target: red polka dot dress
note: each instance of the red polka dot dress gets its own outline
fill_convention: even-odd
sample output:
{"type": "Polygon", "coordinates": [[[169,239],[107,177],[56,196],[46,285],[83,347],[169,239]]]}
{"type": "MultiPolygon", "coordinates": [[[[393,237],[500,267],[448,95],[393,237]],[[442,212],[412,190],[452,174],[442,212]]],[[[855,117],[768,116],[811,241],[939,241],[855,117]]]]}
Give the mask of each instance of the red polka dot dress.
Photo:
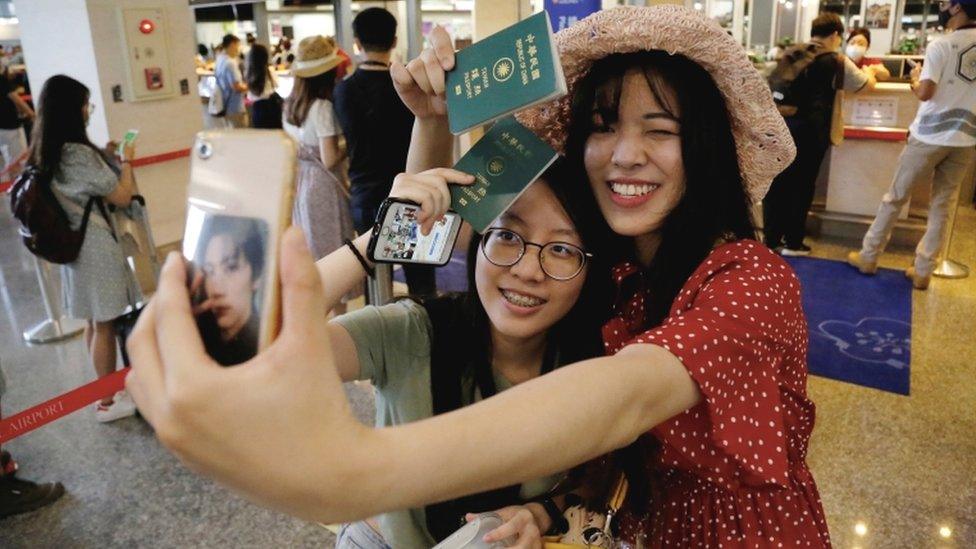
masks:
{"type": "Polygon", "coordinates": [[[624,513],[620,520],[622,538],[633,541],[642,530],[650,547],[830,547],[830,539],[817,488],[805,461],[816,407],[807,397],[807,326],[801,306],[799,282],[791,268],[781,258],[757,242],[746,240],[722,245],[711,252],[682,288],[661,326],[651,329],[644,328],[644,291],[639,268],[627,262],[612,271],[617,287],[632,289],[617,304],[615,317],[604,326],[604,339],[610,355],[632,343],[650,343],[667,349],[680,360],[700,388],[703,402],[654,428],[646,436],[656,437],[661,450],[650,458],[653,500],[649,517],[642,520],[624,513]]]}

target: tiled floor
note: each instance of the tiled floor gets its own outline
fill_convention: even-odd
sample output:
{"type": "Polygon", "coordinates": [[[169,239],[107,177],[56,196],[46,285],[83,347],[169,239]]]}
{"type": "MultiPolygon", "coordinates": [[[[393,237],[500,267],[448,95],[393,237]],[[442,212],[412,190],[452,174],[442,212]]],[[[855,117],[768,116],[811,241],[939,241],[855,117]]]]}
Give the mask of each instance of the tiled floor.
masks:
{"type": "MultiPolygon", "coordinates": [[[[871,548],[976,547],[976,329],[976,210],[960,208],[950,257],[973,267],[974,275],[962,280],[935,279],[927,292],[914,291],[911,375],[911,395],[907,397],[811,376],[808,390],[818,407],[816,426],[811,444],[810,463],[821,492],[835,546],[842,548],[871,548]]],[[[838,243],[820,242],[815,245],[815,256],[842,260],[849,248],[838,243]]],[[[884,256],[881,266],[904,269],[912,263],[911,249],[884,256]]]]}
{"type": "MultiPolygon", "coordinates": [[[[133,417],[108,424],[95,423],[92,410],[83,410],[4,445],[21,464],[20,476],[34,480],[61,480],[68,493],[54,505],[36,512],[0,520],[0,548],[200,547],[330,547],[335,537],[324,528],[257,507],[188,471],[159,445],[146,423],[133,417]]],[[[2,399],[2,410],[9,415],[94,379],[80,336],[62,343],[30,347],[24,344],[20,334],[44,317],[32,260],[17,238],[7,207],[0,209],[0,363],[9,383],[2,399]]],[[[269,463],[268,467],[288,467],[288,463],[269,463]]]]}
{"type": "MultiPolygon", "coordinates": [[[[976,547],[976,351],[976,278],[934,281],[928,292],[915,292],[913,320],[912,395],[905,397],[820,378],[810,378],[810,393],[819,407],[810,460],[821,491],[835,545],[844,548],[976,547]]],[[[0,547],[330,547],[335,538],[323,528],[258,508],[191,474],[162,450],[143,421],[133,418],[101,426],[86,409],[6,445],[21,462],[23,477],[63,481],[69,493],[52,508],[0,521],[0,547]]],[[[79,339],[52,345],[26,347],[19,334],[42,318],[43,312],[30,258],[15,239],[6,209],[0,211],[0,360],[10,382],[2,407],[9,414],[79,385],[93,377],[79,339]]],[[[976,211],[961,209],[951,256],[976,268],[976,211]]],[[[841,259],[848,248],[840,242],[814,242],[817,257],[841,259]]],[[[362,387],[348,387],[362,420],[368,420],[370,402],[362,387]]],[[[886,256],[882,265],[904,269],[912,256],[904,251],[886,256]]],[[[287,467],[288,463],[269,463],[267,467],[287,467]]]]}

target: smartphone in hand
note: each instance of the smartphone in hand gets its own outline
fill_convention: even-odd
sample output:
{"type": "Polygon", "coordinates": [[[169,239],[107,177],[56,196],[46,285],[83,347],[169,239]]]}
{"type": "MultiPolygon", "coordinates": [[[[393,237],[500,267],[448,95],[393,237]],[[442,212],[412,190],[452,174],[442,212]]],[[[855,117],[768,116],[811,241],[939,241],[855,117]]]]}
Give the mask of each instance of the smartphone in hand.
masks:
{"type": "Polygon", "coordinates": [[[254,130],[208,131],[198,134],[192,153],[186,224],[182,248],[184,257],[189,262],[188,277],[194,315],[207,351],[218,363],[229,366],[247,361],[271,343],[280,328],[280,291],[278,262],[280,238],[291,221],[296,153],[293,141],[280,131],[254,130]]]}
{"type": "Polygon", "coordinates": [[[125,134],[122,141],[118,145],[116,153],[118,157],[122,157],[124,153],[124,148],[127,146],[132,144],[136,139],[139,133],[139,129],[129,129],[125,134]]]}
{"type": "Polygon", "coordinates": [[[449,262],[463,221],[457,213],[449,210],[440,221],[436,222],[428,235],[423,235],[420,230],[420,223],[416,220],[422,208],[414,202],[390,197],[386,199],[380,207],[367,252],[372,261],[380,263],[404,263],[443,266],[449,262]]]}

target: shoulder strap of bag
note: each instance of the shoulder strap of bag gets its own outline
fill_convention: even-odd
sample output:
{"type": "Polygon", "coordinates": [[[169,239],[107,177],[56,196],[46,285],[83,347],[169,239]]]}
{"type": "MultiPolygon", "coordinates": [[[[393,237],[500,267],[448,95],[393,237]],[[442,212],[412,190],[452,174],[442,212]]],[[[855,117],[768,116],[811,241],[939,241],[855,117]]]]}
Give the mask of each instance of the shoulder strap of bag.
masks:
{"type": "Polygon", "coordinates": [[[462,370],[464,370],[462,341],[469,338],[471,334],[461,335],[461,300],[455,296],[443,296],[423,301],[423,305],[432,325],[431,351],[431,386],[433,415],[437,415],[452,411],[462,406],[461,384],[462,370]]]}
{"type": "MultiPolygon", "coordinates": [[[[423,304],[428,314],[432,328],[431,355],[431,380],[432,406],[434,416],[463,407],[462,376],[476,366],[469,360],[473,334],[471,324],[464,313],[463,295],[450,295],[425,300],[423,304]]],[[[425,506],[426,524],[429,533],[439,543],[463,525],[465,514],[490,511],[518,502],[521,484],[506,487],[425,506]]],[[[489,382],[485,382],[484,375],[475,374],[483,399],[495,394],[495,384],[491,377],[489,364],[488,374],[489,382]]]]}
{"type": "Polygon", "coordinates": [[[97,205],[107,228],[115,241],[118,241],[113,225],[110,220],[105,206],[101,197],[90,197],[83,209],[55,186],[52,180],[48,187],[61,205],[66,210],[71,210],[77,213],[82,213],[82,223],[79,229],[83,234],[87,227],[91,210],[93,205],[97,205]]]}
{"type": "Polygon", "coordinates": [[[111,235],[114,241],[118,242],[118,238],[116,234],[114,226],[109,218],[103,199],[99,197],[92,197],[89,202],[94,201],[97,206],[109,229],[111,235]]]}

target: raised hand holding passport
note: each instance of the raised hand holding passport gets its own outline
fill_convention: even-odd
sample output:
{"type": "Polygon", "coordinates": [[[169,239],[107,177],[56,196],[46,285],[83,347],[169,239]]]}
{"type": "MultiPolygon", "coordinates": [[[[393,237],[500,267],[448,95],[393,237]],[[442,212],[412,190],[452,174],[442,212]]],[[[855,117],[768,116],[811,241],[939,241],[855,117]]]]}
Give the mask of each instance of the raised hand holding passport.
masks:
{"type": "Polygon", "coordinates": [[[427,37],[431,47],[424,50],[420,56],[408,62],[406,66],[397,62],[391,63],[391,74],[395,88],[404,104],[418,118],[428,118],[434,116],[446,116],[447,112],[445,93],[446,72],[454,68],[455,54],[452,39],[444,28],[437,24],[427,37]]]}

